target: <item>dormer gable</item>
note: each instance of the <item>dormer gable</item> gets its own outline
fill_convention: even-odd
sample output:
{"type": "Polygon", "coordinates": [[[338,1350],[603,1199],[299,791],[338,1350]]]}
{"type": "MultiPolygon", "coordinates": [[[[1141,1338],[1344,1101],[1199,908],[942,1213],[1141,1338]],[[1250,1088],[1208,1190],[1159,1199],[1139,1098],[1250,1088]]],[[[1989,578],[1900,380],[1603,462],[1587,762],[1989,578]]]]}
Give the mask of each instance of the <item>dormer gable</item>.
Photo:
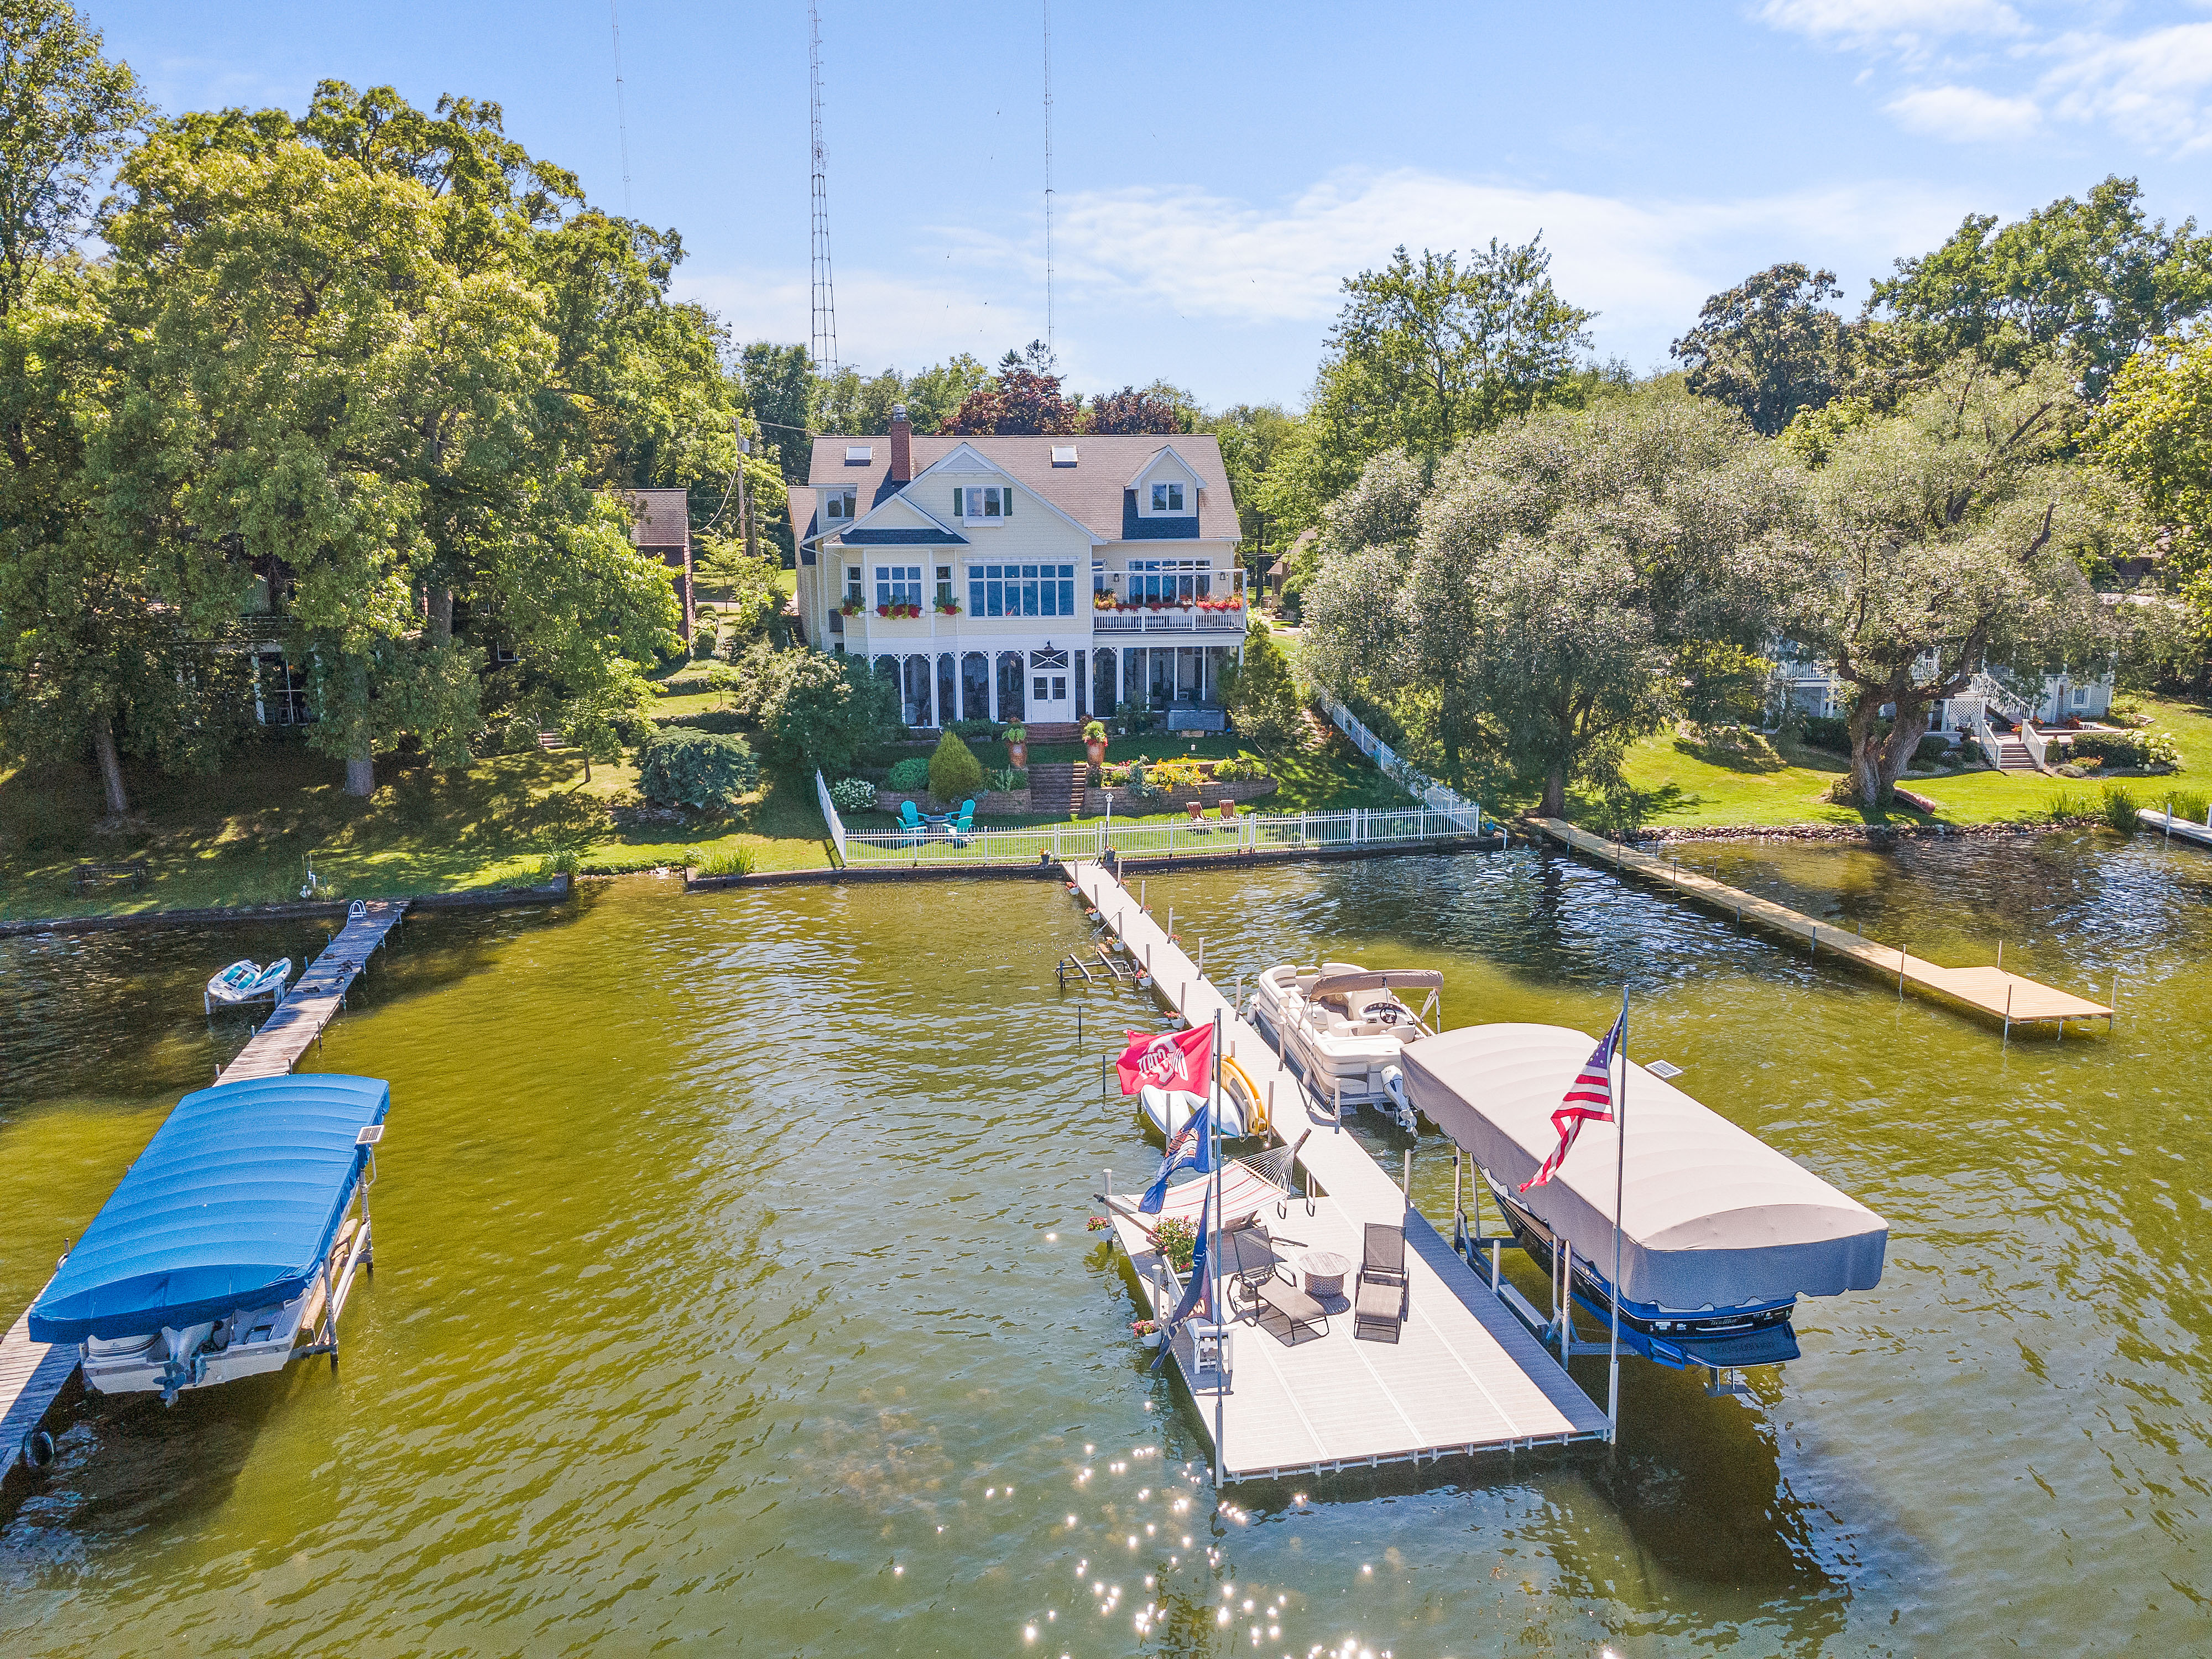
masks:
{"type": "Polygon", "coordinates": [[[1164,445],[1148,459],[1127,486],[1132,494],[1135,516],[1141,520],[1164,518],[1195,520],[1198,515],[1200,475],[1169,445],[1164,445]]]}
{"type": "Polygon", "coordinates": [[[1046,496],[1020,481],[964,441],[918,474],[904,491],[951,525],[970,529],[1003,524],[1025,514],[1045,514],[1077,531],[1093,546],[1102,545],[1104,539],[1046,496]]]}

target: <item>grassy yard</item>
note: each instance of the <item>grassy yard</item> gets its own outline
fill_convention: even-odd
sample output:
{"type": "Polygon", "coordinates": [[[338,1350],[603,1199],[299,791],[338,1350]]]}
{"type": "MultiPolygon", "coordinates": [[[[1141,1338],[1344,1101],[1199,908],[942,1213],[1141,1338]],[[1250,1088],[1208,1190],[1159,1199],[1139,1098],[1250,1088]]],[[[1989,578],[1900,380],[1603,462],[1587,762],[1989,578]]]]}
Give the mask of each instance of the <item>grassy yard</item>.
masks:
{"type": "Polygon", "coordinates": [[[635,793],[635,771],[628,764],[595,765],[589,785],[574,752],[492,757],[457,773],[380,764],[380,787],[366,801],[343,793],[339,764],[291,742],[273,741],[250,748],[213,778],[166,778],[150,772],[131,775],[135,817],[119,832],[95,829],[100,803],[89,768],[0,774],[0,919],[265,903],[298,897],[310,856],[326,895],[350,899],[530,882],[555,854],[572,851],[585,871],[641,869],[683,861],[689,848],[750,848],[760,869],[826,866],[826,833],[810,787],[782,788],[771,780],[742,830],[726,820],[615,823],[610,809],[635,793]],[[76,863],[144,860],[150,870],[143,891],[117,886],[80,897],[70,878],[76,863]]]}
{"type": "MultiPolygon", "coordinates": [[[[1826,792],[1848,769],[1842,756],[1784,743],[1772,762],[1717,755],[1677,736],[1663,735],[1644,739],[1630,750],[1623,771],[1642,801],[1645,823],[1656,827],[1865,823],[1868,817],[1858,808],[1828,803],[1826,792]]],[[[1908,777],[1905,787],[1937,802],[1941,818],[1957,823],[2035,821],[2048,817],[2061,798],[2094,804],[2104,785],[2094,774],[2076,781],[2033,774],[1976,771],[1908,777]]],[[[2139,699],[2158,727],[2172,732],[2182,751],[2184,770],[2169,780],[2150,776],[2118,780],[2145,805],[2155,805],[2166,787],[2203,791],[2212,778],[2212,709],[2191,702],[2139,699]]],[[[1887,816],[1895,822],[1928,822],[1923,815],[1900,807],[1887,816]]],[[[1577,802],[1576,817],[1591,817],[1595,803],[1577,802]]]]}

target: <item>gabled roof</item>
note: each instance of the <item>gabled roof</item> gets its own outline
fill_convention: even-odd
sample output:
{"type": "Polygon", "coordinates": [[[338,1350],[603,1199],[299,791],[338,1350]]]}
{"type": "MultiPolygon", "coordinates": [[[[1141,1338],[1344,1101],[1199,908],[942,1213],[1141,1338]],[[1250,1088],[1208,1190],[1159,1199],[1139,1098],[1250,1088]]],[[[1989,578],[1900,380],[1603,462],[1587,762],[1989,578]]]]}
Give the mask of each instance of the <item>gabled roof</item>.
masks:
{"type": "Polygon", "coordinates": [[[1164,457],[1174,459],[1183,471],[1203,483],[1203,478],[1177,451],[1173,441],[1159,444],[1130,477],[1127,487],[1133,489],[1137,488],[1154,469],[1158,462],[1164,457]]]}
{"type": "MultiPolygon", "coordinates": [[[[917,481],[963,446],[1103,541],[1177,538],[1234,542],[1242,535],[1218,442],[1212,434],[1081,434],[1072,440],[1079,447],[1079,465],[1054,466],[1050,451],[1072,441],[1068,436],[960,436],[916,434],[912,441],[912,459],[917,481]],[[1199,482],[1198,512],[1187,519],[1138,520],[1130,482],[1168,447],[1199,482]],[[1158,527],[1131,532],[1132,520],[1158,527]]],[[[808,482],[812,487],[859,487],[861,500],[878,503],[900,489],[888,483],[889,441],[830,435],[814,440],[808,482]],[[872,442],[875,459],[866,466],[845,463],[845,447],[854,442],[872,442]]]]}
{"type": "Polygon", "coordinates": [[[627,489],[619,490],[632,514],[631,538],[634,544],[642,549],[682,549],[689,544],[688,491],[684,489],[627,489]]]}
{"type": "Polygon", "coordinates": [[[841,532],[829,532],[837,540],[853,546],[962,545],[969,541],[915,498],[894,491],[881,495],[870,509],[841,532]]]}

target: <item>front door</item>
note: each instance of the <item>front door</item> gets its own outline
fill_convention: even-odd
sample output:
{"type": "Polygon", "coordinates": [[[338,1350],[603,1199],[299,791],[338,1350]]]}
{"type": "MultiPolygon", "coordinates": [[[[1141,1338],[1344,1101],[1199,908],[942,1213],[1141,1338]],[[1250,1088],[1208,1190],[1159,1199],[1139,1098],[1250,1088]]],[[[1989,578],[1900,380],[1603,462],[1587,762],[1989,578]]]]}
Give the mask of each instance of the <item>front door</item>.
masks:
{"type": "Polygon", "coordinates": [[[1029,677],[1026,718],[1036,724],[1067,724],[1074,721],[1074,681],[1070,653],[1066,649],[1049,648],[1028,653],[1029,677]]]}

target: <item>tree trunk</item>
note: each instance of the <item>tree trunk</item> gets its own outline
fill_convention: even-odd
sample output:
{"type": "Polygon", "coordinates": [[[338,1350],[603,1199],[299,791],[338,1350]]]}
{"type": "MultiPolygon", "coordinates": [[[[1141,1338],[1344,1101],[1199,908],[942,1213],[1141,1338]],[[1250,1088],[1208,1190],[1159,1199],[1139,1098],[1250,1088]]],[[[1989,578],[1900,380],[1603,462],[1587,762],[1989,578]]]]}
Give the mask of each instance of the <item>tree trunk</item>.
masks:
{"type": "MultiPolygon", "coordinates": [[[[1877,736],[1873,730],[1875,716],[1870,712],[1863,720],[1859,710],[1854,709],[1850,720],[1852,787],[1863,811],[1884,811],[1893,802],[1894,790],[1925,733],[1926,702],[1897,696],[1892,699],[1894,712],[1892,730],[1885,736],[1877,736]]],[[[1880,707],[1869,692],[1866,706],[1870,711],[1880,707]]]]}
{"type": "Polygon", "coordinates": [[[130,806],[110,716],[103,713],[95,718],[92,729],[94,745],[102,781],[107,815],[112,818],[121,818],[128,815],[130,806]]]}
{"type": "Polygon", "coordinates": [[[592,781],[592,774],[591,761],[588,747],[582,751],[584,769],[583,782],[587,786],[592,781]]]}
{"type": "Polygon", "coordinates": [[[427,592],[428,609],[426,634],[432,643],[441,643],[451,640],[453,632],[453,593],[451,588],[434,586],[427,592]]]}
{"type": "Polygon", "coordinates": [[[1547,771],[1539,811],[1540,816],[1553,818],[1563,818],[1565,811],[1564,794],[1565,782],[1563,768],[1555,765],[1547,771]]]}
{"type": "Polygon", "coordinates": [[[346,764],[345,793],[365,799],[374,793],[375,783],[373,753],[365,753],[348,759],[346,764]]]}

